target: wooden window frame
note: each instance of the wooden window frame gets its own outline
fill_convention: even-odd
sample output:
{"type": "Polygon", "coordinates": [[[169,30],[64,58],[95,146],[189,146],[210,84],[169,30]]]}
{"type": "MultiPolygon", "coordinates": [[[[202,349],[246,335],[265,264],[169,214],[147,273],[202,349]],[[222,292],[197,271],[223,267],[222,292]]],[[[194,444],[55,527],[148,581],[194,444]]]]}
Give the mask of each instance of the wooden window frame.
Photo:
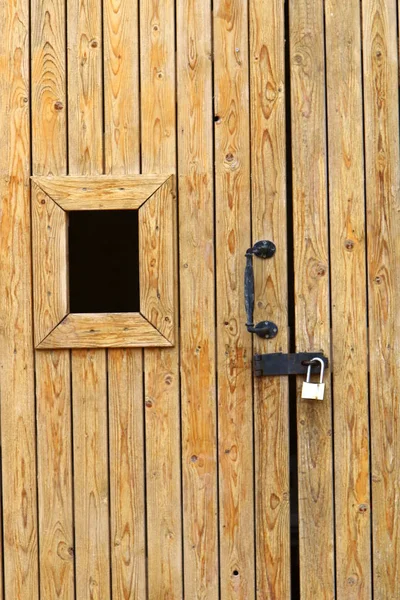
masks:
{"type": "Polygon", "coordinates": [[[175,313],[174,285],[176,248],[175,201],[175,179],[173,175],[140,175],[119,177],[104,176],[88,177],[31,177],[33,274],[34,316],[34,341],[36,349],[120,347],[166,347],[174,345],[175,313]],[[68,266],[68,212],[83,210],[119,210],[138,209],[139,233],[140,312],[100,313],[69,313],[68,266]]]}

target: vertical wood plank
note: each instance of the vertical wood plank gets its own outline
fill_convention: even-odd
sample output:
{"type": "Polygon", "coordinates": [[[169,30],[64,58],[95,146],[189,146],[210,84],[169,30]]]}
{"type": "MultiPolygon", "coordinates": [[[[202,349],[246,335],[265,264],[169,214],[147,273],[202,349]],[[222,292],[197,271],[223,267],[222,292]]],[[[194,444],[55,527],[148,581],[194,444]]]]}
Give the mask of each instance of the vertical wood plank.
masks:
{"type": "MultiPolygon", "coordinates": [[[[33,257],[32,267],[33,273],[34,317],[34,342],[36,346],[47,336],[69,311],[68,280],[67,262],[68,258],[68,224],[67,213],[63,210],[37,186],[32,181],[31,190],[32,233],[33,257]]],[[[36,134],[40,136],[40,130],[36,134]]]]}
{"type": "Polygon", "coordinates": [[[106,443],[107,435],[107,413],[105,409],[107,400],[106,354],[103,350],[74,350],[72,354],[72,390],[74,406],[73,415],[74,447],[74,490],[76,541],[76,598],[87,598],[99,600],[110,597],[109,533],[108,522],[108,460],[106,443]]]}
{"type": "MultiPolygon", "coordinates": [[[[107,397],[106,350],[87,351],[72,351],[74,466],[74,482],[76,549],[76,597],[105,598],[110,597],[110,566],[109,533],[107,397]]],[[[102,36],[101,3],[97,0],[74,0],[68,3],[68,77],[69,163],[70,173],[74,175],[100,174],[103,170],[103,125],[102,36]]]]}
{"type": "Polygon", "coordinates": [[[134,174],[140,171],[140,155],[139,146],[140,142],[139,103],[139,57],[138,2],[125,0],[103,0],[104,14],[104,74],[105,134],[105,173],[110,174],[134,174]]]}
{"type": "Polygon", "coordinates": [[[103,170],[103,159],[102,70],[102,38],[101,3],[97,0],[72,0],[67,3],[68,55],[68,117],[69,125],[68,129],[69,171],[71,175],[82,175],[101,174],[103,170]]]}
{"type": "MultiPolygon", "coordinates": [[[[180,463],[179,348],[177,342],[175,348],[144,350],[145,386],[146,474],[148,549],[148,590],[149,598],[159,599],[167,597],[171,600],[182,598],[182,544],[180,463]]],[[[141,0],[140,5],[141,95],[142,173],[176,172],[175,89],[175,2],[171,0],[141,0]]],[[[178,314],[174,320],[178,323],[178,314]]]]}
{"type": "MultiPolygon", "coordinates": [[[[291,121],[292,125],[293,195],[296,351],[322,351],[330,357],[329,279],[327,214],[325,82],[323,2],[319,0],[290,0],[291,121]]],[[[328,374],[325,378],[325,397],[323,402],[300,400],[302,380],[298,382],[297,422],[298,436],[299,523],[300,551],[300,581],[302,598],[334,599],[332,443],[331,399],[328,374]]]]}
{"type": "Polygon", "coordinates": [[[29,187],[30,161],[29,64],[29,1],[16,0],[0,3],[0,17],[3,29],[0,39],[0,130],[2,145],[0,156],[0,345],[1,413],[3,542],[4,546],[4,593],[7,598],[18,598],[22,600],[36,600],[39,594],[37,547],[37,510],[36,487],[34,369],[32,329],[31,270],[29,187]]]}
{"type": "Polygon", "coordinates": [[[64,175],[66,171],[67,154],[66,139],[66,50],[65,27],[65,0],[31,0],[32,78],[32,162],[34,175],[64,175]]]}
{"type": "MultiPolygon", "coordinates": [[[[110,509],[112,580],[112,597],[116,600],[146,599],[145,499],[144,495],[143,376],[143,353],[141,349],[108,350],[110,451],[110,509]]],[[[138,75],[139,63],[138,48],[139,44],[138,13],[138,3],[127,0],[104,0],[104,43],[105,157],[106,173],[119,174],[131,174],[140,172],[139,79],[138,75]]]]}
{"type": "Polygon", "coordinates": [[[254,598],[255,584],[254,554],[253,467],[252,377],[252,337],[246,330],[243,277],[246,251],[250,245],[251,235],[250,225],[249,124],[248,21],[247,4],[239,1],[217,0],[214,6],[215,95],[215,162],[217,289],[218,426],[220,501],[220,581],[222,598],[254,598]]]}
{"type": "Polygon", "coordinates": [[[144,453],[143,426],[143,363],[141,350],[116,349],[108,351],[109,387],[110,440],[110,457],[111,553],[113,575],[112,582],[112,598],[124,600],[146,599],[145,542],[144,453]]]}
{"type": "MultiPolygon", "coordinates": [[[[286,198],[285,91],[285,66],[284,46],[285,42],[284,5],[280,0],[251,0],[250,5],[250,52],[252,221],[253,241],[265,239],[274,241],[277,248],[275,256],[269,260],[255,260],[256,298],[255,322],[269,319],[277,324],[279,332],[274,340],[266,342],[255,336],[254,343],[255,352],[288,352],[287,307],[288,302],[287,279],[286,198]]],[[[269,598],[290,599],[290,521],[289,498],[289,432],[288,379],[284,377],[262,378],[254,379],[256,500],[257,598],[261,600],[269,598]]]]}
{"type": "Polygon", "coordinates": [[[210,3],[193,0],[182,0],[177,3],[177,64],[179,188],[180,276],[181,362],[183,499],[185,595],[189,598],[214,599],[218,597],[218,561],[216,412],[214,260],[213,152],[211,13],[210,3]]]}
{"type": "Polygon", "coordinates": [[[398,53],[396,23],[396,2],[392,0],[367,0],[363,2],[364,98],[366,165],[369,320],[370,381],[372,458],[373,542],[373,573],[374,593],[376,598],[396,598],[400,596],[400,488],[399,481],[400,447],[399,413],[400,379],[399,359],[400,353],[400,331],[399,312],[400,282],[398,274],[400,270],[399,175],[398,53]]]}
{"type": "Polygon", "coordinates": [[[329,0],[326,4],[326,48],[327,72],[329,184],[332,293],[332,319],[334,405],[336,573],[337,599],[371,599],[369,447],[368,372],[366,315],[367,311],[365,258],[364,169],[363,158],[363,124],[361,74],[360,5],[358,1],[329,0]]]}
{"type": "Polygon", "coordinates": [[[66,600],[74,598],[74,563],[72,490],[71,429],[70,357],[68,351],[40,351],[36,353],[36,383],[37,405],[39,510],[40,552],[40,583],[41,597],[66,600]]]}

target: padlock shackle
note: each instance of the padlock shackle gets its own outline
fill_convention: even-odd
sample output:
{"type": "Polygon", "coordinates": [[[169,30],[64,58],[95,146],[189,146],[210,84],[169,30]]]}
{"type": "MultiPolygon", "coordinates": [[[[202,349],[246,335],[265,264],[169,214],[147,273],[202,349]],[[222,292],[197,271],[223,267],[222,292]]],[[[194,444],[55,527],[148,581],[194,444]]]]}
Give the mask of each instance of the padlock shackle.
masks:
{"type": "Polygon", "coordinates": [[[313,358],[309,361],[310,363],[308,367],[307,372],[306,382],[308,383],[310,382],[311,372],[312,363],[317,362],[319,362],[321,366],[320,371],[320,384],[322,384],[324,375],[325,365],[324,361],[320,358],[318,357],[314,357],[316,358],[313,358]]]}

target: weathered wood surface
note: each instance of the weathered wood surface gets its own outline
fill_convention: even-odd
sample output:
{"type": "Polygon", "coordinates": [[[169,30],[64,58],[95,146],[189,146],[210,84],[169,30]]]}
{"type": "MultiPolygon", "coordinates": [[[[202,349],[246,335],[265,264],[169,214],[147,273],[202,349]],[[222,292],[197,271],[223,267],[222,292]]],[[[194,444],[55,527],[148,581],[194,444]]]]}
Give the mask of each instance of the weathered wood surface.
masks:
{"type": "MultiPolygon", "coordinates": [[[[180,435],[179,348],[177,344],[175,348],[144,350],[145,425],[146,437],[146,477],[148,568],[148,598],[179,600],[183,595],[181,477],[180,435]]],[[[174,173],[176,169],[175,70],[175,0],[140,0],[140,11],[141,143],[141,165],[143,173],[174,173]]],[[[174,285],[177,290],[177,265],[174,265],[174,285]]],[[[175,231],[173,244],[177,244],[175,231]]]]}
{"type": "MultiPolygon", "coordinates": [[[[147,596],[145,467],[143,367],[143,349],[108,350],[108,364],[110,464],[117,467],[110,470],[110,516],[112,587],[112,597],[118,600],[144,600],[147,596]]],[[[109,0],[104,4],[104,35],[105,163],[106,173],[123,177],[124,181],[120,187],[125,187],[125,181],[135,182],[135,191],[144,182],[131,174],[140,172],[139,50],[138,4],[129,1],[109,0]]],[[[146,181],[153,180],[155,185],[163,183],[166,177],[156,175],[147,177],[146,181]]],[[[114,209],[117,205],[117,198],[113,197],[111,205],[114,209]]],[[[146,198],[150,195],[150,190],[146,188],[146,198]]]]}
{"type": "MultiPolygon", "coordinates": [[[[74,543],[72,487],[72,435],[71,414],[70,359],[69,351],[43,352],[35,356],[36,379],[38,487],[40,551],[40,587],[41,597],[68,600],[75,596],[74,570],[74,543]]],[[[36,0],[31,3],[32,50],[32,166],[34,175],[65,175],[67,165],[66,92],[66,69],[65,4],[64,0],[40,2],[36,0]]],[[[46,251],[46,256],[38,259],[34,257],[34,319],[36,345],[58,323],[68,310],[66,216],[35,184],[31,183],[33,208],[33,246],[46,251]],[[40,219],[42,227],[39,231],[34,223],[40,214],[51,217],[50,229],[43,230],[47,219],[40,219]],[[46,204],[34,204],[40,194],[46,204]],[[49,242],[52,237],[53,252],[49,253],[49,242]],[[42,274],[38,282],[37,270],[42,274]],[[52,306],[58,307],[53,315],[52,306]],[[38,336],[38,327],[42,329],[38,336]]]]}
{"type": "Polygon", "coordinates": [[[33,183],[31,192],[32,202],[31,206],[32,214],[32,249],[33,259],[32,263],[33,275],[34,316],[34,335],[36,347],[47,336],[69,311],[67,240],[67,214],[33,183]]]}
{"type": "Polygon", "coordinates": [[[148,175],[145,179],[140,176],[108,176],[87,177],[83,176],[77,177],[70,176],[66,177],[32,177],[33,181],[62,208],[66,211],[77,210],[100,210],[137,209],[167,180],[169,175],[148,175]]]}
{"type": "MultiPolygon", "coordinates": [[[[72,351],[74,493],[76,532],[76,563],[75,572],[77,597],[106,598],[110,597],[109,498],[108,429],[107,417],[106,350],[72,351]]],[[[101,4],[95,0],[73,0],[68,2],[67,11],[68,47],[68,126],[69,171],[71,175],[100,175],[103,171],[103,136],[102,37],[101,4]]]]}
{"type": "Polygon", "coordinates": [[[72,351],[72,374],[74,453],[74,513],[76,544],[76,594],[78,598],[88,598],[101,599],[110,597],[110,558],[108,517],[109,519],[109,495],[107,429],[108,423],[106,406],[107,400],[106,352],[97,350],[72,351]]]}
{"type": "MultiPolygon", "coordinates": [[[[268,260],[254,259],[256,289],[254,318],[256,323],[263,320],[269,320],[277,324],[279,332],[274,340],[266,342],[254,335],[254,351],[259,353],[272,352],[288,352],[288,315],[286,215],[286,140],[285,121],[284,4],[279,0],[252,0],[250,4],[250,57],[252,222],[253,242],[264,239],[273,241],[277,248],[275,256],[268,260]]],[[[270,597],[282,600],[290,598],[290,527],[289,492],[289,412],[288,379],[284,377],[254,378],[254,403],[256,530],[256,597],[260,600],[270,597]]]]}
{"type": "Polygon", "coordinates": [[[218,597],[218,513],[215,346],[215,266],[213,181],[212,62],[212,17],[209,3],[185,0],[177,4],[177,36],[179,46],[177,60],[179,192],[179,242],[181,353],[181,387],[183,499],[184,572],[185,594],[188,598],[212,599],[218,597]]]}
{"type": "Polygon", "coordinates": [[[68,0],[67,5],[67,26],[68,46],[67,50],[68,72],[68,137],[69,169],[70,175],[100,175],[103,170],[103,121],[102,108],[103,98],[102,75],[102,35],[101,4],[95,0],[68,0]]]}
{"type": "MultiPolygon", "coordinates": [[[[3,31],[0,38],[0,130],[2,149],[0,156],[0,346],[2,497],[1,577],[4,582],[4,597],[34,600],[38,599],[38,534],[37,511],[35,429],[34,370],[32,336],[32,322],[29,173],[30,169],[29,61],[29,3],[25,0],[0,3],[0,15],[3,31]]],[[[3,597],[3,585],[0,585],[0,596],[3,597]]]]}
{"type": "Polygon", "coordinates": [[[252,356],[252,336],[245,330],[246,316],[244,302],[244,274],[245,254],[251,240],[250,211],[249,117],[248,24],[247,4],[239,1],[218,0],[214,5],[214,34],[215,134],[216,247],[217,308],[218,430],[220,509],[220,577],[221,595],[225,598],[254,598],[255,584],[253,452],[252,356]]]}
{"type": "MultiPolygon", "coordinates": [[[[321,351],[330,357],[329,275],[326,152],[325,77],[323,2],[319,0],[291,0],[289,4],[290,22],[291,116],[293,172],[293,203],[296,351],[321,351]]],[[[329,374],[325,379],[325,397],[322,403],[301,400],[301,379],[298,383],[297,400],[300,568],[301,595],[305,598],[334,599],[334,592],[332,439],[332,422],[329,374]]]]}
{"type": "MultiPolygon", "coordinates": [[[[375,598],[400,598],[398,422],[400,322],[397,317],[400,292],[398,56],[397,31],[399,3],[394,0],[289,0],[289,31],[284,31],[284,3],[279,0],[196,2],[192,0],[78,0],[5,0],[0,6],[3,34],[0,40],[0,202],[0,338],[2,498],[0,598],[28,600],[114,597],[123,600],[245,598],[289,600],[290,594],[288,477],[288,392],[285,378],[251,380],[251,350],[287,352],[285,101],[290,76],[293,174],[296,324],[296,350],[322,350],[329,355],[331,301],[334,408],[332,422],[329,375],[324,403],[297,402],[298,416],[301,596],[305,598],[371,599],[371,569],[375,598]],[[176,308],[167,315],[175,324],[180,347],[112,349],[113,343],[129,343],[131,322],[120,314],[108,317],[122,329],[121,336],[97,328],[98,315],[72,315],[49,335],[61,349],[33,351],[29,176],[31,166],[36,183],[65,210],[138,209],[178,169],[180,248],[180,330],[176,308]],[[270,319],[279,325],[279,336],[269,343],[252,338],[245,330],[243,287],[244,252],[256,239],[272,239],[278,246],[273,260],[254,260],[256,280],[255,320],[270,319]],[[62,350],[63,327],[89,342],[95,337],[110,350],[73,351],[72,380],[69,350],[62,350]],[[290,73],[284,73],[284,40],[289,32],[290,73]],[[100,195],[92,182],[96,175],[103,176],[100,195]],[[364,209],[363,152],[365,156],[366,216],[364,209]],[[367,340],[369,344],[370,387],[368,391],[367,340]],[[137,179],[140,172],[148,173],[152,182],[137,179]],[[370,507],[372,512],[372,555],[370,544],[370,507]],[[369,301],[369,333],[365,319],[369,301]],[[35,440],[35,376],[37,445],[35,440]],[[364,91],[361,95],[361,55],[364,91]]],[[[168,275],[178,298],[177,264],[172,264],[177,224],[171,213],[168,275]]],[[[159,345],[161,335],[137,314],[135,324],[159,345]]],[[[65,271],[49,265],[62,281],[61,313],[67,304],[65,271]]],[[[41,224],[52,227],[55,214],[40,204],[41,224]]],[[[57,244],[60,266],[66,253],[64,215],[62,244],[57,244]]],[[[56,305],[49,301],[40,311],[48,317],[56,305]]],[[[172,322],[158,324],[172,331],[172,322]]]]}
{"type": "Polygon", "coordinates": [[[142,352],[138,350],[121,349],[108,351],[109,421],[110,435],[110,463],[114,466],[110,471],[110,495],[111,535],[112,598],[124,600],[146,599],[146,575],[145,518],[144,467],[143,388],[142,352]]]}
{"type": "Polygon", "coordinates": [[[360,5],[358,1],[329,0],[325,6],[326,16],[327,106],[328,138],[331,273],[332,280],[331,301],[332,321],[334,410],[336,571],[336,592],[339,599],[371,599],[370,497],[367,330],[366,325],[367,304],[364,193],[363,130],[361,66],[360,5]]]}
{"type": "Polygon", "coordinates": [[[36,388],[37,408],[39,509],[40,553],[40,589],[42,598],[67,599],[74,598],[74,554],[72,486],[71,391],[70,386],[70,359],[68,351],[44,351],[36,353],[35,362],[37,378],[36,388]]]}
{"type": "Polygon", "coordinates": [[[396,1],[366,0],[362,7],[363,29],[365,144],[366,168],[369,323],[370,389],[370,403],[372,450],[373,556],[373,583],[375,598],[394,598],[400,597],[400,482],[399,478],[400,448],[399,412],[400,380],[399,358],[400,354],[400,322],[399,318],[400,286],[400,261],[399,180],[400,176],[399,157],[398,51],[396,25],[396,1]]]}
{"type": "Polygon", "coordinates": [[[139,211],[139,266],[140,288],[140,312],[172,345],[174,341],[175,326],[175,292],[176,288],[175,273],[175,235],[176,229],[175,178],[171,176],[163,186],[158,189],[148,201],[143,204],[139,211]]]}
{"type": "Polygon", "coordinates": [[[122,175],[132,175],[140,171],[140,101],[139,92],[140,88],[139,71],[139,30],[138,11],[139,3],[126,0],[106,0],[103,4],[104,58],[104,88],[105,172],[122,175]]]}
{"type": "Polygon", "coordinates": [[[66,67],[65,10],[65,0],[31,0],[32,87],[31,93],[32,121],[32,171],[34,175],[64,175],[66,167],[66,119],[67,111],[66,88],[66,67]]]}
{"type": "Polygon", "coordinates": [[[40,342],[37,348],[88,348],[162,346],[170,347],[171,343],[139,313],[69,313],[49,335],[40,342]]]}

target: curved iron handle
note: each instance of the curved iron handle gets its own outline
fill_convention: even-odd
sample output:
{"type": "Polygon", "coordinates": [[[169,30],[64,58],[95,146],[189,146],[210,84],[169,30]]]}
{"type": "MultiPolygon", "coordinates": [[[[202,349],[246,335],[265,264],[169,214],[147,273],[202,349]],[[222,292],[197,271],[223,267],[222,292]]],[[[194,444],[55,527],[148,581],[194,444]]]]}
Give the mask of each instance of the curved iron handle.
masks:
{"type": "Polygon", "coordinates": [[[253,255],[262,258],[270,258],[275,254],[276,248],[272,241],[263,240],[255,243],[253,247],[248,249],[245,254],[246,258],[244,281],[245,306],[247,318],[246,326],[249,333],[254,333],[262,338],[270,339],[275,337],[278,333],[278,329],[276,325],[269,321],[262,321],[255,325],[253,320],[255,293],[254,292],[254,282],[253,255]]]}

